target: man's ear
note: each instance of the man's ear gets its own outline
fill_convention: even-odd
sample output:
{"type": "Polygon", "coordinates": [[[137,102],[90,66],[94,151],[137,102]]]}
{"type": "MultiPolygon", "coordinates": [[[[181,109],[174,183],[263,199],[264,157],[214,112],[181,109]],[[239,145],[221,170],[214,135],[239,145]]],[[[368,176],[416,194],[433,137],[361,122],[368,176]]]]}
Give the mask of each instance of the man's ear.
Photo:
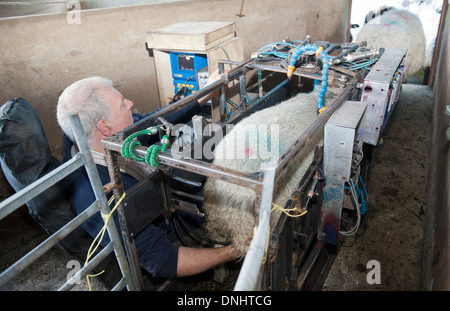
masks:
{"type": "Polygon", "coordinates": [[[112,134],[107,122],[103,119],[102,119],[98,121],[97,126],[98,130],[106,137],[111,135],[112,134]]]}

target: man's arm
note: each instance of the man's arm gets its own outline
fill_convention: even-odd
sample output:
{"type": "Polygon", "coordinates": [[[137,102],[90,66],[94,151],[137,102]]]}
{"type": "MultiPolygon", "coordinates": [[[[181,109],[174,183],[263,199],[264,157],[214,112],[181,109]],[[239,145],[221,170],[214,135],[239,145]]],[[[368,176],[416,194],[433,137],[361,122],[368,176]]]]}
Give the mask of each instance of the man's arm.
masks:
{"type": "Polygon", "coordinates": [[[189,276],[201,273],[221,264],[237,259],[235,251],[233,247],[230,244],[229,246],[218,248],[197,248],[179,247],[178,253],[177,276],[180,277],[189,276]]]}

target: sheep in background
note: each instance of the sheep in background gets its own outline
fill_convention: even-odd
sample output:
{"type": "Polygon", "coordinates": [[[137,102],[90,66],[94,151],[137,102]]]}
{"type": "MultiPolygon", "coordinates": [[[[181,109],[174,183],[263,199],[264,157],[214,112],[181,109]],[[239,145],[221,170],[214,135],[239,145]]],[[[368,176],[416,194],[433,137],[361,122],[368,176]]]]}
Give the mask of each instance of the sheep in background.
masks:
{"type": "MultiPolygon", "coordinates": [[[[301,93],[294,97],[277,105],[256,112],[238,123],[223,139],[218,145],[215,151],[214,164],[242,172],[251,173],[264,172],[264,162],[271,160],[277,160],[287,149],[313,121],[317,116],[317,105],[318,91],[310,93],[301,93]],[[258,152],[261,147],[261,136],[272,148],[269,160],[267,154],[263,157],[258,152]],[[239,130],[250,129],[246,139],[240,139],[239,130]],[[235,156],[225,156],[233,151],[235,156]],[[257,132],[258,136],[251,133],[252,129],[257,132]],[[238,150],[242,150],[242,154],[235,154],[238,150]],[[274,128],[279,130],[273,132],[274,128]]],[[[256,224],[255,211],[255,201],[256,195],[253,190],[214,178],[208,178],[204,188],[204,201],[203,206],[206,217],[206,227],[209,231],[210,237],[217,241],[229,241],[234,245],[236,250],[241,257],[245,256],[256,224]]],[[[277,179],[275,183],[273,202],[281,207],[285,205],[290,196],[312,162],[313,149],[307,154],[301,151],[277,179]]],[[[227,270],[223,268],[215,268],[215,280],[222,283],[227,275],[227,270]]],[[[271,213],[271,228],[275,225],[281,212],[277,209],[271,213]]],[[[336,94],[329,90],[325,99],[331,100],[336,94]]]]}
{"type": "Polygon", "coordinates": [[[412,76],[424,67],[425,61],[426,40],[423,28],[420,19],[414,14],[409,11],[383,7],[369,14],[366,18],[366,22],[358,33],[356,42],[360,42],[366,39],[368,48],[404,48],[408,49],[405,72],[405,76],[412,76]]]}

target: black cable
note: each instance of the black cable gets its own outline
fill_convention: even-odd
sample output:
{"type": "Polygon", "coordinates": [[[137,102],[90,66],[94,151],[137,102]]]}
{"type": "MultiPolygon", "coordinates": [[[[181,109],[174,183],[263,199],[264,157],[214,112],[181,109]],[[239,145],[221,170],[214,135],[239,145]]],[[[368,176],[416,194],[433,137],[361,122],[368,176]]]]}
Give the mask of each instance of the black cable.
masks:
{"type": "MultiPolygon", "coordinates": [[[[179,213],[175,213],[176,218],[187,232],[202,240],[205,242],[209,243],[212,245],[217,245],[215,244],[226,246],[232,244],[229,242],[225,242],[212,240],[205,236],[203,236],[199,234],[190,228],[189,227],[184,221],[179,213]]],[[[205,244],[200,241],[197,241],[203,245],[205,244]]]]}
{"type": "Polygon", "coordinates": [[[179,230],[177,223],[177,222],[174,218],[173,225],[174,229],[176,234],[178,237],[180,241],[183,246],[190,246],[189,243],[185,242],[187,241],[185,240],[183,235],[179,230]]]}

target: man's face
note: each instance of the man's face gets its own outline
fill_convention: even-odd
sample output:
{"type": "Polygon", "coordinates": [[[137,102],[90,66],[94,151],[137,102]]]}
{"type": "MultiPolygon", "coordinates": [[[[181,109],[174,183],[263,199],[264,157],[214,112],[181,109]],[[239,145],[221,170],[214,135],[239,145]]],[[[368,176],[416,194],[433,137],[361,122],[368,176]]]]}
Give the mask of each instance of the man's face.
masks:
{"type": "Polygon", "coordinates": [[[131,109],[133,105],[133,102],[129,100],[124,98],[120,92],[113,88],[105,88],[104,95],[111,107],[113,115],[113,119],[107,122],[110,131],[111,131],[110,135],[114,134],[133,124],[133,120],[132,113],[131,109]]]}

